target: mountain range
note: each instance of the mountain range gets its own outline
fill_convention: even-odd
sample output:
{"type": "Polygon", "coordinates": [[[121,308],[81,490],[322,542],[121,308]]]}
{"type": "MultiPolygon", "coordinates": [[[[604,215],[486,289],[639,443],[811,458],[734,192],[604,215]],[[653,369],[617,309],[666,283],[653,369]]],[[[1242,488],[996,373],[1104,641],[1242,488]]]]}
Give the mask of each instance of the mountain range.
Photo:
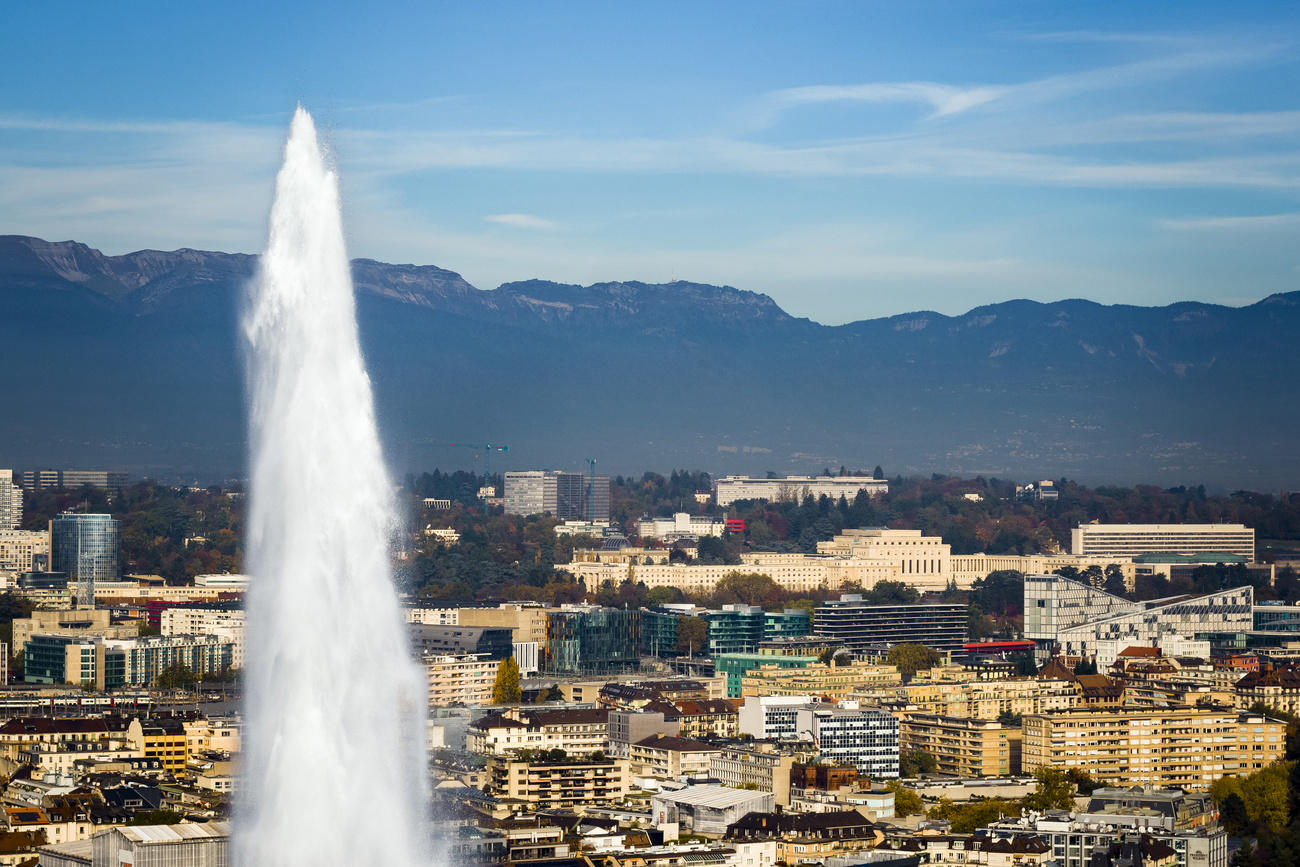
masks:
{"type": "MultiPolygon", "coordinates": [[[[1300,292],[1276,294],[1243,308],[1184,301],[1164,307],[1105,306],[1080,299],[1046,303],[1019,300],[977,307],[958,317],[919,312],[830,327],[788,315],[768,295],[687,282],[574,285],[532,279],[482,291],[447,269],[357,259],[352,262],[360,328],[390,461],[396,471],[478,466],[479,455],[447,443],[505,443],[492,468],[584,469],[590,456],[612,474],[677,467],[762,474],[883,466],[889,475],[933,472],[1029,479],[1066,477],[1092,483],[1206,484],[1213,488],[1273,490],[1300,485],[1296,348],[1300,343],[1300,292]]],[[[136,475],[209,481],[240,477],[244,462],[244,416],[238,319],[242,293],[256,267],[256,256],[184,249],[107,256],[82,243],[0,235],[0,316],[5,335],[4,411],[0,413],[0,465],[123,468],[136,475]]]]}

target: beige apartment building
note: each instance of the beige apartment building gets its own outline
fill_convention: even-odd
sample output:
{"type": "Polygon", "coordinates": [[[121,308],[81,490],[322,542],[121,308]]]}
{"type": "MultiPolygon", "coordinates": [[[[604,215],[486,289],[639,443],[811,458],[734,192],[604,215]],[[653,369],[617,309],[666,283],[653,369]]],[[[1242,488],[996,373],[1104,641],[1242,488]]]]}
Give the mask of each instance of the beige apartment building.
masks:
{"type": "Polygon", "coordinates": [[[908,710],[945,716],[978,719],[994,719],[1003,713],[1024,714],[1037,714],[1072,708],[1080,703],[1079,691],[1073,683],[1068,681],[1027,679],[974,680],[958,683],[915,683],[883,689],[870,689],[852,693],[847,697],[868,703],[898,705],[908,710]]]}
{"type": "Polygon", "coordinates": [[[672,779],[684,776],[692,778],[704,778],[709,776],[711,760],[720,754],[720,748],[697,740],[669,735],[655,734],[630,745],[630,762],[633,773],[660,779],[672,779]]]}
{"type": "Polygon", "coordinates": [[[624,800],[629,788],[630,768],[628,759],[575,758],[557,761],[526,759],[515,756],[488,756],[485,789],[497,798],[515,800],[534,808],[571,809],[584,806],[613,804],[624,800]]]}
{"type": "Polygon", "coordinates": [[[534,709],[515,707],[500,713],[491,713],[472,722],[467,730],[466,738],[468,751],[488,755],[505,755],[524,750],[562,750],[571,755],[588,755],[606,751],[608,746],[609,709],[534,709]]]}
{"type": "Polygon", "coordinates": [[[47,564],[50,553],[50,536],[48,531],[26,531],[0,528],[0,573],[11,573],[15,575],[33,570],[35,557],[44,557],[47,564]]]}
{"type": "Polygon", "coordinates": [[[493,690],[500,661],[489,659],[481,655],[456,656],[452,655],[428,654],[421,659],[427,675],[428,701],[430,707],[443,707],[455,705],[479,705],[491,703],[493,690]]]}
{"type": "Polygon", "coordinates": [[[1254,714],[1244,714],[1231,710],[1195,709],[1131,711],[1127,710],[1075,710],[1024,717],[1022,765],[1026,773],[1042,766],[1081,770],[1100,780],[1124,786],[1145,784],[1194,790],[1204,789],[1223,775],[1247,775],[1285,756],[1285,723],[1254,714]]]}
{"type": "Polygon", "coordinates": [[[773,665],[751,670],[743,675],[741,681],[741,696],[797,696],[822,695],[837,699],[846,698],[855,693],[865,693],[873,690],[901,686],[902,678],[895,666],[868,662],[856,662],[846,665],[814,663],[799,669],[783,668],[773,665]]]}
{"type": "Polygon", "coordinates": [[[934,714],[908,712],[900,714],[900,752],[923,750],[935,758],[938,772],[958,775],[964,778],[1004,776],[1021,773],[1022,728],[1004,726],[994,720],[943,716],[934,714]]]}

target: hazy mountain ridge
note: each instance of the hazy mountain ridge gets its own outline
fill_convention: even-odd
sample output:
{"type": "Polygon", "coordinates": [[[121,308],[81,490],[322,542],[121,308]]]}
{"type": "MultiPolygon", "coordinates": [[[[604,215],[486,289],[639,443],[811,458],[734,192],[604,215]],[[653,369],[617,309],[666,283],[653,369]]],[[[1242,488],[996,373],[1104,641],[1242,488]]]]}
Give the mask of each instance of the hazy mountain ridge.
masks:
{"type": "MultiPolygon", "coordinates": [[[[1155,309],[1071,299],[1052,303],[1011,300],[951,316],[923,311],[830,327],[791,316],[766,295],[707,284],[618,282],[579,286],[532,279],[481,291],[450,270],[354,260],[361,328],[385,430],[398,468],[459,465],[468,457],[420,444],[474,438],[508,443],[520,466],[575,466],[591,454],[615,471],[690,465],[709,469],[803,471],[841,463],[900,471],[947,471],[1119,481],[1300,485],[1300,465],[1288,433],[1300,420],[1293,347],[1300,341],[1300,293],[1280,294],[1240,309],[1188,301],[1155,309]]],[[[1,463],[98,463],[199,473],[239,472],[244,436],[236,314],[243,287],[257,265],[254,256],[189,250],[105,256],[83,244],[0,236],[0,320],[12,323],[10,412],[0,424],[1,463]]]]}

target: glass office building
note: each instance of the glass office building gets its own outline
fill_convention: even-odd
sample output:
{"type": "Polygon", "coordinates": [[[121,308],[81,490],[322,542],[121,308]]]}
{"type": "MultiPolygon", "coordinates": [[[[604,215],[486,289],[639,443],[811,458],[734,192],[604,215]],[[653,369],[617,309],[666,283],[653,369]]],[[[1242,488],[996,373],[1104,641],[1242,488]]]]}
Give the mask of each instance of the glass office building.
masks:
{"type": "Polygon", "coordinates": [[[51,571],[66,573],[70,583],[76,587],[76,600],[79,605],[94,605],[94,586],[96,582],[111,582],[119,580],[119,522],[109,515],[66,513],[52,519],[50,523],[51,547],[51,571]]]}

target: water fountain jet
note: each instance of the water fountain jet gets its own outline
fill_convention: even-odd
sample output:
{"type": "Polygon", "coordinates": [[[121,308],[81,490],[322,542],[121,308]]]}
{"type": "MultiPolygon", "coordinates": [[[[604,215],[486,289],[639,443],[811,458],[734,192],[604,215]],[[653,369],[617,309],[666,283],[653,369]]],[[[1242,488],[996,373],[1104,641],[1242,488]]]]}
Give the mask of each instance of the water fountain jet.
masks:
{"type": "Polygon", "coordinates": [[[396,522],[392,490],[381,454],[370,385],[359,344],[353,289],[342,229],[337,178],[324,159],[310,115],[299,106],[293,118],[271,213],[268,246],[249,290],[243,318],[250,418],[251,486],[246,552],[251,587],[248,597],[243,770],[235,817],[234,862],[240,865],[384,864],[399,867],[430,863],[427,767],[423,738],[425,689],[409,648],[392,580],[389,539],[396,522]]]}

